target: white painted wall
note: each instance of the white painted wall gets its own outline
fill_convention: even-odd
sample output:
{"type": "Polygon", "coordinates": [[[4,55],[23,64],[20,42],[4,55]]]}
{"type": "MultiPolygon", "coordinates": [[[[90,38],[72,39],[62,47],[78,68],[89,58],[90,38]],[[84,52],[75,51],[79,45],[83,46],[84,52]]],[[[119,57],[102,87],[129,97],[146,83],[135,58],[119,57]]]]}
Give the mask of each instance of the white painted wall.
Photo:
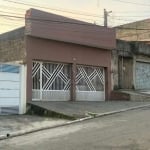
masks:
{"type": "Polygon", "coordinates": [[[26,81],[27,75],[26,76],[27,70],[27,66],[26,65],[22,65],[21,68],[21,74],[20,77],[21,81],[20,85],[21,83],[20,88],[21,88],[20,93],[20,101],[19,114],[23,114],[26,113],[26,83],[27,79],[26,81]]]}

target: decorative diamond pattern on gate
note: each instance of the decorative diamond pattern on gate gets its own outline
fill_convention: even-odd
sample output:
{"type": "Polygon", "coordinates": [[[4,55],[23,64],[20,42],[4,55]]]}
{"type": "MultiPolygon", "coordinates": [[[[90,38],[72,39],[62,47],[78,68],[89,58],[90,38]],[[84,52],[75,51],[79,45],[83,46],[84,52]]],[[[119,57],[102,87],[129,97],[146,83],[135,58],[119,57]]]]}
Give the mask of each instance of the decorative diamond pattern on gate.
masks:
{"type": "Polygon", "coordinates": [[[42,88],[43,86],[43,90],[66,90],[70,89],[70,84],[71,82],[69,76],[70,75],[69,71],[69,67],[68,65],[60,64],[52,64],[44,63],[42,67],[43,83],[42,88]]]}
{"type": "Polygon", "coordinates": [[[41,90],[69,90],[71,85],[70,74],[70,72],[69,65],[63,64],[44,63],[37,62],[33,62],[32,74],[33,82],[33,89],[37,89],[42,88],[41,90]]]}
{"type": "Polygon", "coordinates": [[[32,83],[32,88],[35,89],[40,89],[40,65],[42,65],[38,62],[33,62],[32,71],[32,78],[33,82],[32,83]]]}
{"type": "Polygon", "coordinates": [[[104,91],[104,72],[103,68],[97,67],[88,67],[78,66],[77,69],[76,82],[77,86],[76,87],[78,91],[104,91]]]}
{"type": "Polygon", "coordinates": [[[32,71],[32,78],[34,78],[37,74],[37,73],[40,69],[40,63],[38,62],[33,62],[32,71]]]}

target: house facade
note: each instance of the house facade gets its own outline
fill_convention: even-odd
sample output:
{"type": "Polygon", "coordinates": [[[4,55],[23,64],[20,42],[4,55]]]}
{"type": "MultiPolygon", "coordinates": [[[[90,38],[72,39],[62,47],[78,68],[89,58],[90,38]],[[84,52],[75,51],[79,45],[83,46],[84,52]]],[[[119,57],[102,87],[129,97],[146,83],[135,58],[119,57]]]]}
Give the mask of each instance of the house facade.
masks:
{"type": "Polygon", "coordinates": [[[138,90],[150,90],[150,45],[142,42],[136,42],[134,41],[130,42],[119,40],[117,40],[117,49],[112,52],[112,68],[113,80],[112,78],[113,83],[112,83],[114,91],[115,90],[119,89],[138,90]]]}
{"type": "Polygon", "coordinates": [[[111,95],[111,50],[116,48],[115,30],[109,28],[98,26],[84,22],[45,12],[33,9],[31,9],[26,12],[26,18],[25,27],[0,35],[0,60],[4,63],[17,63],[26,67],[26,78],[24,79],[26,82],[26,102],[35,101],[102,101],[109,100],[111,95]]]}
{"type": "MultiPolygon", "coordinates": [[[[149,21],[150,23],[150,19],[146,19],[144,20],[143,20],[126,24],[115,27],[116,31],[117,48],[112,53],[112,89],[116,92],[113,92],[112,97],[112,99],[116,99],[118,96],[118,99],[133,100],[135,100],[134,97],[132,98],[129,96],[132,89],[132,94],[137,92],[140,93],[149,93],[150,89],[150,45],[149,47],[150,41],[150,34],[149,30],[150,26],[149,21]],[[119,92],[119,96],[117,91],[115,90],[122,89],[121,91],[125,91],[123,92],[119,92]],[[126,96],[124,95],[125,99],[121,96],[125,93],[129,94],[126,96]]],[[[139,97],[139,101],[143,99],[143,97],[140,99],[139,97]]],[[[146,98],[144,99],[150,99],[148,98],[144,97],[146,98]]]]}

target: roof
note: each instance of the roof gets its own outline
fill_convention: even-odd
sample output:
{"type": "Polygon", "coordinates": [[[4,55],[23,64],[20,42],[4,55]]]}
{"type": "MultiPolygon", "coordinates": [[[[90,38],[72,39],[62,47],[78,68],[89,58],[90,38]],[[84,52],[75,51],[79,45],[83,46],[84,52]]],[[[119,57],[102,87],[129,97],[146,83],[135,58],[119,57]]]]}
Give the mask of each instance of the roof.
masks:
{"type": "Polygon", "coordinates": [[[99,26],[89,23],[69,18],[54,14],[34,9],[31,9],[26,12],[26,19],[25,34],[29,36],[32,36],[42,38],[49,39],[66,42],[89,46],[100,48],[109,49],[114,49],[116,46],[116,44],[115,29],[103,27],[104,26],[99,26]]]}

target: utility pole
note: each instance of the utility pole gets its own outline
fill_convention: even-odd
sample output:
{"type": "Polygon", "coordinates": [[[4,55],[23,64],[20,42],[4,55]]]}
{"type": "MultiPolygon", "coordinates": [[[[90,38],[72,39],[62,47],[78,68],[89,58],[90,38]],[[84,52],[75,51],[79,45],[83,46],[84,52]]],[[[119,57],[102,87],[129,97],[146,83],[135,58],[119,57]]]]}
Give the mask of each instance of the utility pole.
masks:
{"type": "Polygon", "coordinates": [[[107,27],[108,25],[108,19],[109,13],[113,12],[111,11],[107,11],[105,8],[104,10],[104,26],[107,27]]]}

